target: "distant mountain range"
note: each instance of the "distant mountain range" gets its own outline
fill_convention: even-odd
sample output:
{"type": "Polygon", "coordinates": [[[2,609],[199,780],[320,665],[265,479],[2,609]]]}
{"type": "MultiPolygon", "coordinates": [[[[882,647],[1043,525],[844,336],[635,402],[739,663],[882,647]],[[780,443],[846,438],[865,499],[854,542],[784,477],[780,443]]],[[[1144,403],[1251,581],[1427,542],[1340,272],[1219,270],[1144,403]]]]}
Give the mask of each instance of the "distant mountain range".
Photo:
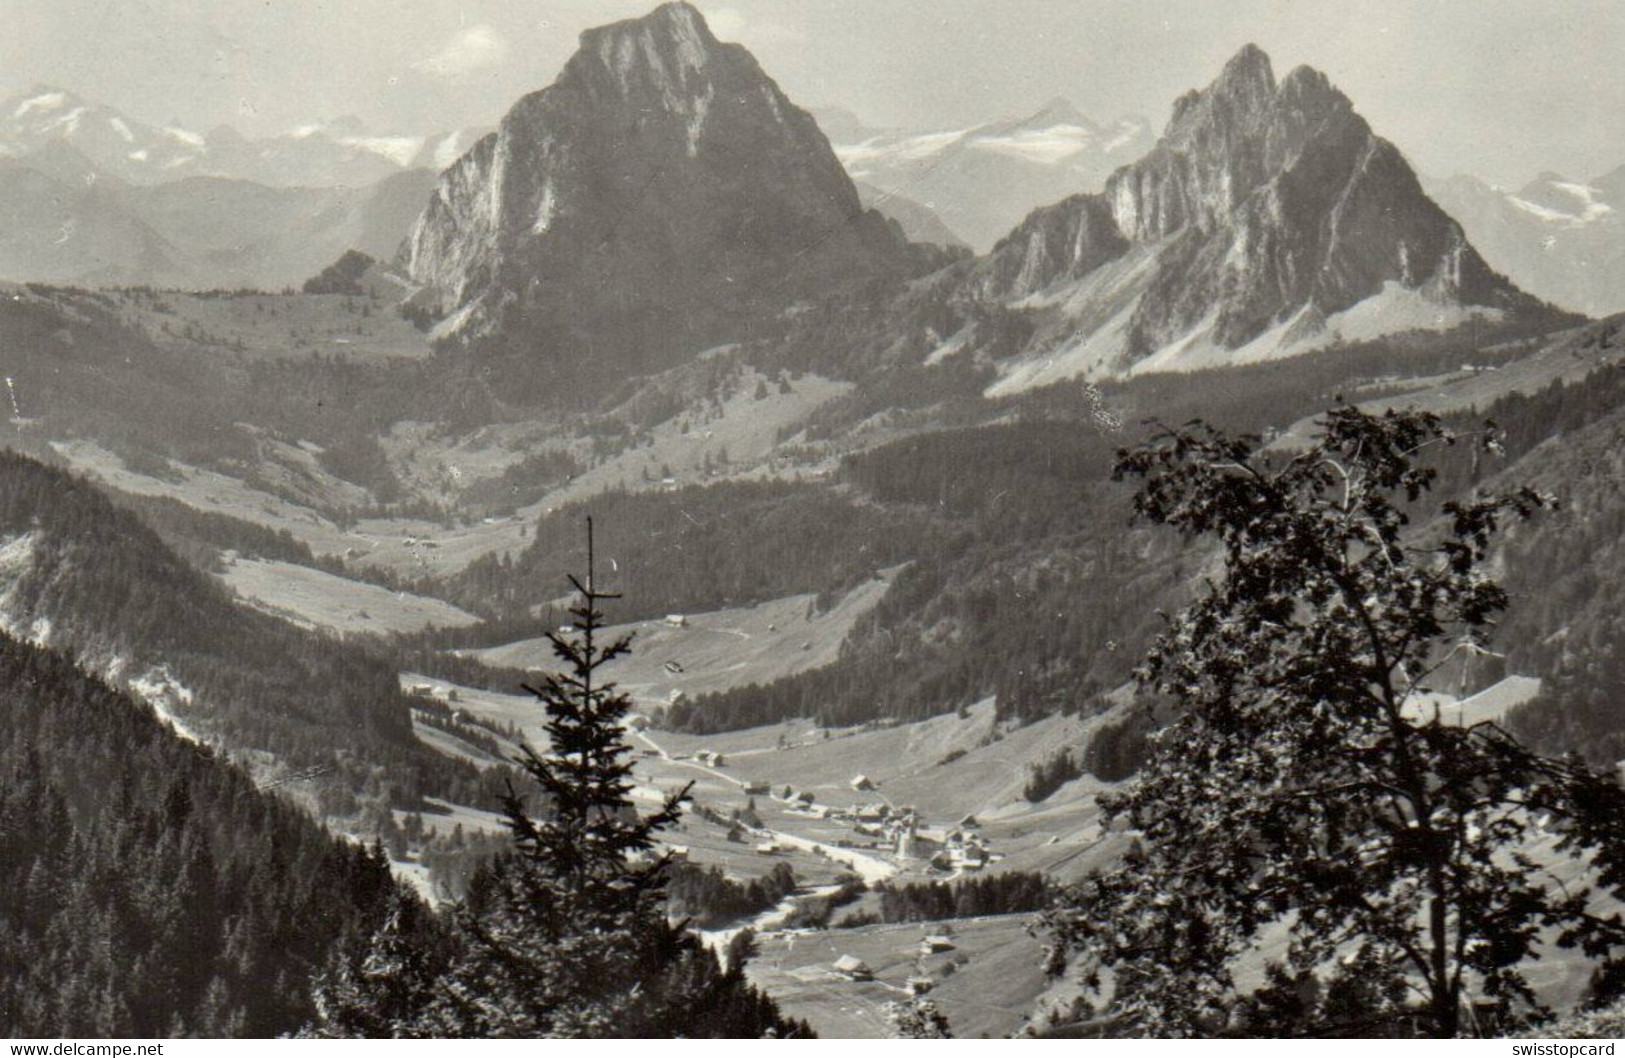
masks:
{"type": "Polygon", "coordinates": [[[390,260],[435,182],[430,170],[403,170],[364,187],[283,188],[218,177],[197,177],[150,185],[129,184],[103,175],[70,147],[56,143],[25,160],[0,160],[0,278],[91,285],[145,285],[205,289],[295,287],[351,248],[390,260]]]}
{"type": "Polygon", "coordinates": [[[40,88],[0,104],[0,257],[0,278],[77,284],[276,289],[299,284],[351,248],[392,260],[434,183],[434,174],[478,137],[473,131],[421,137],[368,137],[355,121],[309,128],[262,140],[247,140],[230,128],[203,136],[177,127],[156,128],[61,89],[40,88]]]}
{"type": "MultiPolygon", "coordinates": [[[[441,338],[546,346],[555,357],[595,362],[608,377],[670,365],[704,345],[763,334],[800,302],[916,276],[952,260],[908,245],[981,248],[988,256],[935,284],[952,303],[994,304],[1027,313],[1035,331],[1013,357],[999,335],[998,392],[1078,375],[1193,367],[1269,358],[1345,340],[1498,316],[1531,304],[1495,267],[1560,305],[1600,313],[1622,303],[1611,276],[1625,257],[1613,206],[1625,171],[1588,184],[1546,178],[1514,196],[1462,178],[1433,187],[1467,232],[1431,200],[1396,149],[1376,136],[1324,76],[1302,67],[1277,84],[1264,53],[1247,48],[1212,86],[1184,97],[1160,140],[1140,118],[1097,123],[1060,99],[1021,119],[931,134],[873,129],[845,111],[800,111],[741,46],[717,42],[693,8],[669,3],[646,17],[590,31],[554,85],[518,102],[496,132],[378,137],[350,118],[262,139],[149,125],[62,89],[41,86],[0,105],[0,276],[79,283],[272,288],[298,284],[352,248],[400,265],[421,288],[419,308],[442,319],[441,338]]],[[[943,357],[991,341],[960,328],[943,357]]]]}
{"type": "Polygon", "coordinates": [[[443,169],[477,140],[484,130],[465,129],[428,135],[376,135],[355,118],[310,125],[264,139],[249,139],[224,126],[203,134],[174,125],[153,127],[108,106],[53,86],[38,87],[0,103],[0,158],[26,159],[50,145],[67,144],[83,155],[98,172],[133,184],[154,184],[195,176],[245,180],[277,187],[362,187],[404,170],[419,168],[443,169]]]}
{"type": "Polygon", "coordinates": [[[1064,100],[1056,99],[1029,116],[965,129],[938,131],[904,131],[870,128],[849,112],[832,108],[813,112],[853,179],[886,193],[920,203],[978,251],[986,251],[1035,208],[1079,192],[1098,190],[1112,171],[1145,153],[1155,138],[1148,120],[1127,116],[1099,125],[1064,100]]]}
{"type": "Polygon", "coordinates": [[[1623,166],[1593,180],[1575,180],[1547,172],[1516,191],[1498,187],[1476,177],[1460,176],[1428,184],[1429,193],[1458,221],[1491,265],[1514,277],[1523,288],[1562,307],[1597,317],[1625,310],[1625,170],[1623,166]]]}

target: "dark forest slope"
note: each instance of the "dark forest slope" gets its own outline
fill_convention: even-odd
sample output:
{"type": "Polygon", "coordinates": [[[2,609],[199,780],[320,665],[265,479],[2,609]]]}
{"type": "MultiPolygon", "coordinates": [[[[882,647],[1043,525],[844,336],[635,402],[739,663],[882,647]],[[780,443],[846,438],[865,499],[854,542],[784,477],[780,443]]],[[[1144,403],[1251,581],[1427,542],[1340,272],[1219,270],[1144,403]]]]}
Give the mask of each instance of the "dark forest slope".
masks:
{"type": "Polygon", "coordinates": [[[19,1037],[267,1036],[296,1030],[312,1016],[308,978],[349,930],[372,925],[393,885],[383,859],[331,838],[296,808],[256,789],[246,776],[205,749],[179,739],[144,707],[86,674],[61,656],[0,635],[0,1035],[19,1037]]]}

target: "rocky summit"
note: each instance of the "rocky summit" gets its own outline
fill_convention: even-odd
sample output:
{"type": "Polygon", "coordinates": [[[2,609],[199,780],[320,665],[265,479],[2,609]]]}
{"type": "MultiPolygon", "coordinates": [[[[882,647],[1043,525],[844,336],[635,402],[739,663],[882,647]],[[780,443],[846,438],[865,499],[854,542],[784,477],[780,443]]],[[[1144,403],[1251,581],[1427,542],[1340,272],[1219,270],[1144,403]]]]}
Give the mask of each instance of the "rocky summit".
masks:
{"type": "Polygon", "coordinates": [[[1266,53],[1251,44],[1238,53],[1209,87],[1180,97],[1162,139],[1144,158],[1115,172],[1102,193],[1080,195],[1031,213],[975,271],[979,295],[1054,311],[1042,359],[1014,364],[999,385],[1007,392],[1073,375],[1187,369],[1287,355],[1316,346],[1401,330],[1452,326],[1476,314],[1496,317],[1536,303],[1487,266],[1455,222],[1425,194],[1409,165],[1393,145],[1377,135],[1321,72],[1300,66],[1277,82],[1266,53]]]}
{"type": "Polygon", "coordinates": [[[743,47],[717,41],[695,8],[674,2],[644,17],[589,30],[553,85],[520,100],[492,133],[446,171],[402,251],[405,267],[431,312],[442,317],[438,337],[517,358],[532,378],[555,369],[614,378],[667,366],[705,347],[743,336],[808,295],[896,273],[909,251],[898,228],[862,206],[857,192],[814,120],[790,101],[743,47]]]}

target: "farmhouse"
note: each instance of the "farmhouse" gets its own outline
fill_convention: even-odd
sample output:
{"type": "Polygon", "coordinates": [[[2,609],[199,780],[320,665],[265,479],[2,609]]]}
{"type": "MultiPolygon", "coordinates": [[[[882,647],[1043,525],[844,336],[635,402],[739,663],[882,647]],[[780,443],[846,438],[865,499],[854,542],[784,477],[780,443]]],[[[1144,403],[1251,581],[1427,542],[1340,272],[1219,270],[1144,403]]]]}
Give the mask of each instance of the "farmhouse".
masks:
{"type": "Polygon", "coordinates": [[[867,791],[875,789],[875,784],[866,775],[860,774],[850,779],[850,786],[855,791],[867,791]]]}
{"type": "Polygon", "coordinates": [[[921,942],[920,949],[922,955],[926,955],[955,950],[955,945],[949,936],[942,934],[927,935],[921,942]]]}
{"type": "Polygon", "coordinates": [[[861,960],[849,954],[840,956],[832,965],[836,972],[854,981],[868,981],[873,979],[873,971],[861,960]]]}
{"type": "Polygon", "coordinates": [[[688,627],[688,622],[686,616],[682,614],[669,614],[665,616],[665,623],[669,626],[679,628],[684,628],[688,627]]]}
{"type": "Polygon", "coordinates": [[[757,844],[755,848],[756,853],[762,855],[777,855],[780,851],[780,845],[774,841],[768,841],[757,844]]]}
{"type": "Polygon", "coordinates": [[[769,787],[767,783],[760,781],[747,781],[742,788],[744,793],[749,796],[766,795],[769,791],[769,787]]]}

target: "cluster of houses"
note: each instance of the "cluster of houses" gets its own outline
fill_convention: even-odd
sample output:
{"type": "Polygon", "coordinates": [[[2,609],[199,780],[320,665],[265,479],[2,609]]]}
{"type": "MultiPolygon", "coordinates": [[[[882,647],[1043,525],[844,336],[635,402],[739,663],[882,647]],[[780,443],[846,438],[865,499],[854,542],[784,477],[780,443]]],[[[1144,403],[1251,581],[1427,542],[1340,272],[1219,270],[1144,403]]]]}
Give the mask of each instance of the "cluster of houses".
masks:
{"type": "MultiPolygon", "coordinates": [[[[774,787],[765,782],[747,782],[742,789],[749,796],[767,795],[787,805],[793,811],[849,824],[859,836],[870,840],[863,842],[838,842],[849,847],[864,847],[888,851],[903,859],[928,861],[935,868],[946,871],[972,872],[981,870],[995,858],[979,831],[980,825],[974,814],[965,816],[954,826],[945,828],[928,826],[913,806],[894,806],[882,801],[873,801],[848,808],[818,805],[813,794],[787,785],[774,787]]],[[[854,792],[874,791],[877,787],[867,776],[857,775],[849,783],[854,792]]]]}

